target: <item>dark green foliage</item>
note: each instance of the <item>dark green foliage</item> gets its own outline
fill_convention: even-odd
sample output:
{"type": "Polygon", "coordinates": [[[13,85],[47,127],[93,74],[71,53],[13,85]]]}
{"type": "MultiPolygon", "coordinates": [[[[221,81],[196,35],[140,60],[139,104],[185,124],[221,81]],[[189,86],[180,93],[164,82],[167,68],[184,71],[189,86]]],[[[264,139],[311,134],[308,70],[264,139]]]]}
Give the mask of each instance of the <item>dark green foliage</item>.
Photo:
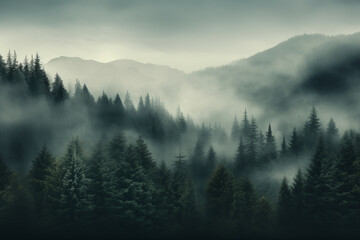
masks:
{"type": "Polygon", "coordinates": [[[250,135],[251,129],[249,128],[251,128],[249,120],[248,119],[247,112],[245,109],[242,120],[240,124],[240,133],[241,137],[245,138],[243,139],[248,139],[248,138],[250,135]]]}
{"type": "Polygon", "coordinates": [[[28,83],[29,89],[31,94],[35,96],[49,96],[50,94],[50,83],[45,72],[41,67],[40,58],[38,54],[37,53],[34,61],[34,65],[30,74],[29,82],[28,83]]]}
{"type": "Polygon", "coordinates": [[[248,140],[246,146],[246,158],[249,163],[249,164],[254,165],[256,164],[258,156],[257,149],[257,125],[256,120],[252,117],[250,126],[250,130],[248,140]]]}
{"type": "Polygon", "coordinates": [[[315,107],[313,106],[306,122],[304,126],[304,136],[305,146],[309,149],[313,149],[316,144],[318,140],[318,138],[321,132],[321,123],[317,112],[315,107]]]}
{"type": "Polygon", "coordinates": [[[300,168],[299,169],[296,175],[295,175],[293,183],[291,187],[292,198],[292,202],[293,210],[292,208],[294,226],[295,225],[302,225],[303,223],[303,218],[304,198],[304,181],[302,172],[300,168]]]}
{"type": "Polygon", "coordinates": [[[146,172],[149,172],[153,170],[155,166],[155,163],[147,146],[144,141],[140,136],[136,142],[136,148],[135,148],[137,159],[138,157],[139,164],[143,167],[146,172]]]}
{"type": "Polygon", "coordinates": [[[292,211],[291,213],[292,208],[291,203],[292,205],[292,198],[290,188],[289,188],[287,179],[284,177],[283,181],[282,181],[279,193],[278,206],[278,219],[279,225],[283,227],[285,231],[289,226],[290,226],[292,218],[292,211]]]}
{"type": "Polygon", "coordinates": [[[236,174],[239,174],[244,173],[247,166],[247,161],[245,153],[245,149],[242,138],[240,138],[240,141],[237,150],[235,158],[235,166],[236,174]]]}
{"type": "Polygon", "coordinates": [[[295,127],[293,130],[289,144],[289,153],[294,156],[296,157],[300,154],[301,148],[300,141],[295,127]]]}
{"type": "Polygon", "coordinates": [[[214,171],[208,183],[206,190],[206,205],[207,213],[211,219],[215,219],[219,220],[223,218],[229,218],[231,213],[234,191],[234,182],[233,177],[229,171],[222,165],[219,165],[214,171]]]}
{"type": "Polygon", "coordinates": [[[275,138],[272,133],[271,125],[269,123],[268,130],[266,133],[265,139],[266,155],[268,159],[269,160],[273,160],[277,158],[277,150],[275,138]]]}
{"type": "Polygon", "coordinates": [[[0,155],[0,192],[2,193],[10,183],[11,179],[12,173],[8,166],[7,165],[4,161],[2,155],[0,155]]]}
{"type": "Polygon", "coordinates": [[[44,208],[46,189],[46,183],[51,174],[55,167],[55,161],[53,157],[50,153],[45,144],[42,149],[38,155],[33,161],[32,166],[29,173],[29,180],[31,191],[33,195],[35,203],[36,210],[40,213],[44,208]]]}
{"type": "Polygon", "coordinates": [[[54,103],[58,104],[63,102],[69,97],[68,93],[65,88],[64,89],[63,83],[59,75],[57,74],[56,73],[54,83],[52,84],[51,97],[54,102],[54,103]]]}
{"type": "Polygon", "coordinates": [[[213,148],[212,146],[211,146],[208,151],[206,159],[206,165],[205,167],[207,172],[206,177],[206,179],[208,179],[213,171],[216,165],[217,160],[216,153],[213,148]]]}
{"type": "Polygon", "coordinates": [[[89,180],[86,175],[86,169],[81,144],[79,139],[73,139],[69,144],[65,155],[61,163],[61,179],[62,183],[61,188],[60,208],[61,214],[66,220],[71,221],[76,221],[82,218],[86,217],[90,209],[90,195],[88,191],[89,180]]]}
{"type": "Polygon", "coordinates": [[[255,213],[258,199],[255,191],[254,187],[248,178],[236,181],[234,186],[233,205],[232,214],[237,223],[240,232],[244,232],[250,233],[254,230],[255,222],[255,213]]]}

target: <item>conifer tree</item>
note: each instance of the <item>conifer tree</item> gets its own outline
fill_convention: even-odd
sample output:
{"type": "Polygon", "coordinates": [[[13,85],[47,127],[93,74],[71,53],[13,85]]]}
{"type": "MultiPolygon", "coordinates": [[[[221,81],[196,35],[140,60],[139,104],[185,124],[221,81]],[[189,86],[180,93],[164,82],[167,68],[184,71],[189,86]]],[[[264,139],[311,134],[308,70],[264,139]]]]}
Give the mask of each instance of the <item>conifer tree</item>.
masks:
{"type": "Polygon", "coordinates": [[[305,143],[307,147],[311,149],[315,144],[315,147],[318,140],[318,138],[321,132],[321,123],[317,112],[315,107],[313,106],[304,127],[304,131],[305,143]]]}
{"type": "Polygon", "coordinates": [[[233,178],[230,172],[223,166],[219,165],[214,171],[208,183],[206,190],[206,208],[210,218],[215,220],[219,220],[223,218],[227,218],[230,217],[232,207],[234,190],[234,185],[233,178]]]}
{"type": "Polygon", "coordinates": [[[240,130],[241,138],[242,136],[244,140],[247,141],[248,137],[249,139],[251,129],[250,128],[250,122],[249,122],[246,109],[245,109],[242,120],[240,124],[240,130]]]}
{"type": "Polygon", "coordinates": [[[292,211],[291,213],[292,208],[291,203],[292,205],[292,198],[290,188],[289,188],[287,179],[284,177],[282,181],[279,193],[278,202],[278,221],[279,225],[283,227],[285,231],[292,221],[292,211]]]}
{"type": "Polygon", "coordinates": [[[64,102],[69,96],[66,90],[63,85],[63,82],[58,74],[56,74],[54,83],[52,85],[51,96],[54,103],[58,104],[64,102]]]}
{"type": "Polygon", "coordinates": [[[256,121],[252,116],[250,127],[250,129],[248,141],[246,145],[246,157],[248,162],[253,166],[256,164],[258,156],[257,149],[257,125],[256,121]]]}
{"type": "Polygon", "coordinates": [[[241,136],[240,141],[237,150],[235,158],[235,164],[236,174],[244,173],[247,166],[248,160],[247,162],[245,151],[245,149],[242,138],[241,136]]]}
{"type": "Polygon", "coordinates": [[[299,168],[297,173],[295,176],[293,183],[291,187],[292,203],[293,208],[292,211],[294,217],[293,218],[294,225],[302,226],[303,222],[303,218],[304,198],[304,184],[303,175],[301,169],[299,168]]]}
{"type": "Polygon", "coordinates": [[[124,105],[125,109],[128,113],[133,114],[136,112],[135,107],[132,100],[130,95],[129,92],[126,92],[124,103],[124,105]]]}
{"type": "Polygon", "coordinates": [[[29,181],[32,193],[34,198],[36,209],[39,214],[43,210],[44,206],[45,198],[45,191],[47,178],[50,176],[55,167],[54,162],[55,164],[55,159],[50,153],[45,144],[37,156],[33,161],[32,166],[29,173],[29,181]]]}
{"type": "Polygon", "coordinates": [[[145,170],[147,172],[149,172],[153,170],[155,166],[156,165],[148,148],[146,144],[142,138],[140,136],[136,142],[136,149],[135,147],[136,155],[137,156],[140,166],[142,166],[145,170]]]}
{"type": "Polygon", "coordinates": [[[277,158],[277,149],[276,145],[275,138],[272,134],[272,131],[270,123],[269,125],[267,133],[266,131],[266,136],[265,140],[267,157],[269,160],[272,160],[277,158]]]}
{"type": "Polygon", "coordinates": [[[326,146],[328,151],[332,153],[335,153],[338,147],[339,143],[339,132],[333,119],[331,118],[328,123],[327,125],[326,134],[326,146]]]}
{"type": "Polygon", "coordinates": [[[216,165],[217,157],[216,158],[216,153],[213,148],[212,146],[211,146],[208,151],[206,159],[206,164],[207,174],[206,178],[209,178],[214,169],[216,165]]]}
{"type": "Polygon", "coordinates": [[[296,157],[300,154],[300,150],[301,150],[299,138],[295,127],[293,130],[293,131],[289,144],[289,153],[296,157]]]}
{"type": "Polygon", "coordinates": [[[248,233],[252,232],[254,227],[255,222],[254,221],[256,206],[258,202],[257,196],[254,187],[248,178],[244,178],[244,179],[236,181],[234,189],[234,200],[232,206],[232,212],[233,216],[236,220],[241,231],[245,231],[248,233]]]}
{"type": "Polygon", "coordinates": [[[60,204],[61,202],[61,213],[64,218],[71,221],[76,221],[84,217],[90,210],[88,189],[89,181],[86,175],[86,170],[84,162],[84,158],[81,146],[79,139],[75,138],[69,144],[61,165],[62,173],[62,186],[60,204]]]}

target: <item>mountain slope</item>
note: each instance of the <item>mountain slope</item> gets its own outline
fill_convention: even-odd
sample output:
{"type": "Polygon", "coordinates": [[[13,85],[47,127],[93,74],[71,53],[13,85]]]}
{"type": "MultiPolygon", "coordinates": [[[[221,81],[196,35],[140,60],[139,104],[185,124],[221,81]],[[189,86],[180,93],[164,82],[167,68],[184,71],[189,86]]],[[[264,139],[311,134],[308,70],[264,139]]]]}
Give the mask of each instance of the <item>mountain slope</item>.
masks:
{"type": "Polygon", "coordinates": [[[145,64],[130,60],[118,60],[107,63],[103,63],[91,60],[86,60],[76,57],[59,57],[52,60],[45,65],[46,72],[52,76],[58,73],[64,81],[67,86],[72,86],[77,78],[81,83],[85,83],[93,94],[97,96],[104,91],[113,97],[117,92],[123,96],[127,91],[136,96],[143,95],[148,92],[153,95],[166,93],[171,94],[171,86],[180,80],[184,75],[184,73],[178,70],[165,66],[150,64],[145,64]]]}

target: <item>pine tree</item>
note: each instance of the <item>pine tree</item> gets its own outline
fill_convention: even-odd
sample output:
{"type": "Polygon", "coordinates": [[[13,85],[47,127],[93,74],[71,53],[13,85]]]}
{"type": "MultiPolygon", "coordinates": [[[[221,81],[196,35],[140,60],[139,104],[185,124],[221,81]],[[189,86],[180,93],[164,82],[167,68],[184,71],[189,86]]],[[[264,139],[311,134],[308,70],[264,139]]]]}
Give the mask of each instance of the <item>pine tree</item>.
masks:
{"type": "Polygon", "coordinates": [[[149,112],[151,110],[151,106],[149,94],[147,94],[145,98],[145,109],[149,112]]]}
{"type": "Polygon", "coordinates": [[[271,126],[269,123],[268,131],[266,133],[265,143],[266,145],[266,151],[268,159],[273,160],[277,158],[277,154],[275,138],[272,134],[272,131],[271,126]]]}
{"type": "Polygon", "coordinates": [[[290,188],[289,188],[287,179],[284,177],[282,181],[279,193],[278,202],[278,221],[281,227],[282,226],[286,231],[287,226],[288,228],[292,221],[292,214],[291,210],[292,208],[291,204],[292,204],[291,200],[292,198],[290,188]]]}
{"type": "Polygon", "coordinates": [[[32,193],[34,198],[36,209],[39,214],[43,210],[44,206],[45,198],[45,191],[47,178],[48,178],[55,167],[55,162],[54,158],[50,153],[45,144],[42,149],[38,155],[33,161],[32,166],[29,173],[29,181],[32,193]]]}
{"type": "Polygon", "coordinates": [[[105,169],[107,161],[102,148],[101,144],[97,144],[90,159],[88,160],[87,173],[87,177],[89,178],[88,193],[92,196],[91,203],[93,210],[93,217],[95,221],[101,222],[106,215],[107,217],[107,206],[112,203],[106,201],[106,195],[110,193],[105,190],[106,182],[104,174],[106,174],[105,169]]]}
{"type": "Polygon", "coordinates": [[[86,170],[81,145],[79,139],[76,138],[71,141],[68,146],[67,151],[64,157],[61,165],[62,173],[62,189],[60,202],[61,204],[61,213],[64,218],[70,221],[76,221],[84,217],[88,212],[90,210],[88,188],[89,180],[85,174],[86,170]]]}
{"type": "Polygon", "coordinates": [[[154,169],[156,164],[155,163],[149,150],[146,144],[142,138],[140,136],[136,142],[136,147],[135,149],[137,158],[139,162],[140,166],[142,166],[145,170],[146,172],[150,172],[154,169]]]}
{"type": "Polygon", "coordinates": [[[287,146],[286,141],[284,136],[282,142],[281,147],[280,156],[283,158],[287,156],[287,146]]]}
{"type": "Polygon", "coordinates": [[[0,84],[5,82],[6,78],[6,66],[2,56],[0,54],[0,84]]]}
{"type": "Polygon", "coordinates": [[[113,138],[111,140],[108,146],[108,151],[109,157],[114,163],[117,169],[118,167],[124,158],[124,154],[126,149],[125,140],[124,134],[120,132],[120,133],[115,134],[113,138]]]}
{"type": "Polygon", "coordinates": [[[246,109],[245,109],[242,120],[240,124],[240,131],[241,137],[247,141],[248,137],[249,138],[251,130],[250,127],[250,123],[247,116],[247,112],[246,109]]]}
{"type": "Polygon", "coordinates": [[[231,131],[231,137],[233,141],[238,141],[240,138],[240,128],[239,124],[237,120],[237,117],[235,116],[231,131]]]}
{"type": "Polygon", "coordinates": [[[211,219],[220,221],[223,218],[229,218],[230,216],[232,207],[234,190],[234,185],[233,178],[230,172],[223,166],[219,165],[214,171],[208,183],[206,190],[206,208],[210,218],[211,219]]]}
{"type": "Polygon", "coordinates": [[[142,96],[140,96],[140,97],[137,110],[139,114],[144,115],[145,113],[145,107],[142,96]]]}
{"type": "Polygon", "coordinates": [[[332,153],[335,153],[338,147],[339,143],[339,132],[333,119],[331,118],[328,123],[327,125],[326,134],[326,146],[328,151],[332,153]]]}
{"type": "Polygon", "coordinates": [[[324,144],[322,138],[320,138],[316,151],[312,159],[306,175],[306,180],[304,183],[304,202],[306,222],[313,227],[321,225],[322,223],[321,215],[323,214],[324,206],[325,204],[321,196],[326,193],[325,192],[324,171],[324,163],[326,159],[326,154],[324,144]]]}
{"type": "Polygon", "coordinates": [[[206,169],[204,169],[205,156],[204,155],[203,145],[201,139],[199,138],[195,146],[193,154],[190,160],[190,164],[192,175],[195,180],[196,181],[205,177],[206,173],[206,169]]]}
{"type": "Polygon", "coordinates": [[[291,154],[296,157],[300,154],[301,149],[299,140],[298,135],[295,127],[293,130],[293,131],[289,144],[289,150],[290,154],[291,154]]]}
{"type": "Polygon", "coordinates": [[[128,113],[133,114],[136,112],[135,107],[132,100],[130,95],[128,91],[125,96],[124,105],[125,109],[128,113]]]}
{"type": "Polygon", "coordinates": [[[116,94],[116,96],[114,100],[114,105],[115,117],[119,124],[121,124],[123,123],[123,119],[125,115],[125,109],[123,105],[122,101],[119,95],[120,94],[116,94]]]}
{"type": "Polygon", "coordinates": [[[216,153],[213,148],[212,146],[211,146],[208,151],[206,159],[206,167],[207,173],[206,178],[208,179],[213,171],[216,165],[217,157],[216,158],[216,153]]]}
{"type": "Polygon", "coordinates": [[[82,88],[81,95],[82,102],[87,106],[93,106],[95,102],[94,99],[94,98],[89,91],[85,83],[82,88]]]}
{"type": "Polygon", "coordinates": [[[240,141],[237,150],[235,158],[235,164],[236,174],[244,173],[247,167],[248,167],[247,164],[248,163],[246,158],[245,149],[242,138],[241,136],[240,141]]]}
{"type": "Polygon", "coordinates": [[[136,151],[133,146],[129,145],[125,153],[125,157],[116,173],[118,181],[117,188],[119,192],[119,206],[117,222],[123,231],[130,233],[136,229],[148,230],[152,223],[152,217],[154,214],[154,205],[152,204],[153,188],[152,184],[146,176],[144,169],[140,166],[136,156],[136,151]]]}
{"type": "Polygon", "coordinates": [[[248,162],[253,166],[256,164],[258,156],[257,149],[257,125],[256,121],[252,116],[251,122],[249,136],[248,141],[246,145],[246,157],[248,162]]]}
{"type": "Polygon", "coordinates": [[[179,211],[179,219],[181,224],[184,228],[185,231],[190,231],[196,226],[198,218],[197,208],[195,198],[195,192],[192,180],[191,178],[187,178],[185,182],[185,185],[184,190],[179,200],[178,200],[180,208],[179,211]]]}
{"type": "Polygon", "coordinates": [[[30,93],[35,96],[49,96],[50,94],[50,83],[45,72],[41,67],[40,58],[38,54],[37,53],[34,61],[32,69],[31,67],[31,72],[29,82],[28,84],[30,93]]]}
{"type": "Polygon", "coordinates": [[[255,229],[256,233],[262,236],[269,236],[273,231],[274,226],[273,222],[274,218],[273,209],[268,199],[267,200],[264,196],[262,197],[261,197],[257,203],[255,210],[254,217],[255,229]]]}
{"type": "Polygon", "coordinates": [[[239,227],[241,232],[251,233],[254,229],[254,221],[256,206],[258,202],[257,196],[254,187],[248,178],[243,179],[238,181],[237,180],[234,189],[234,200],[232,204],[232,214],[238,223],[238,227],[239,227]]]}
{"type": "Polygon", "coordinates": [[[180,134],[185,133],[187,129],[187,126],[185,118],[182,112],[181,111],[180,106],[178,106],[177,110],[177,114],[176,118],[178,130],[179,130],[180,134]]]}
{"type": "Polygon", "coordinates": [[[63,82],[58,74],[56,74],[54,83],[52,85],[52,89],[50,94],[54,103],[58,104],[64,102],[69,96],[66,90],[63,85],[63,82]]]}
{"type": "Polygon", "coordinates": [[[304,184],[303,175],[301,169],[299,168],[297,173],[295,176],[293,183],[291,187],[292,203],[293,207],[292,212],[294,216],[293,221],[294,221],[294,225],[301,226],[302,226],[303,222],[303,218],[304,198],[304,184]]]}
{"type": "Polygon", "coordinates": [[[313,106],[308,118],[307,122],[305,123],[304,130],[305,143],[307,147],[311,149],[316,143],[321,132],[321,123],[317,112],[315,107],[313,106]]]}

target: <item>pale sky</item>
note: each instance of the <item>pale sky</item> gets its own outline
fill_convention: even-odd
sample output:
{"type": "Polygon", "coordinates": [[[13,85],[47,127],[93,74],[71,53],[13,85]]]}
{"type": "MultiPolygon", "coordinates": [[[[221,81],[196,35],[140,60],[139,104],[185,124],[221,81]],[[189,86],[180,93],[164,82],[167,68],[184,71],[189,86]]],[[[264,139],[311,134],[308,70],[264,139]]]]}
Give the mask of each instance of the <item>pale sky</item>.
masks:
{"type": "Polygon", "coordinates": [[[167,65],[188,72],[211,66],[217,66],[250,56],[273,46],[293,36],[308,33],[320,33],[328,35],[349,34],[360,31],[360,1],[352,0],[206,0],[101,0],[0,0],[0,55],[6,55],[9,50],[16,50],[19,58],[38,52],[45,63],[53,58],[61,56],[76,56],[86,59],[92,59],[103,62],[107,62],[118,59],[132,59],[140,62],[167,65]]]}

